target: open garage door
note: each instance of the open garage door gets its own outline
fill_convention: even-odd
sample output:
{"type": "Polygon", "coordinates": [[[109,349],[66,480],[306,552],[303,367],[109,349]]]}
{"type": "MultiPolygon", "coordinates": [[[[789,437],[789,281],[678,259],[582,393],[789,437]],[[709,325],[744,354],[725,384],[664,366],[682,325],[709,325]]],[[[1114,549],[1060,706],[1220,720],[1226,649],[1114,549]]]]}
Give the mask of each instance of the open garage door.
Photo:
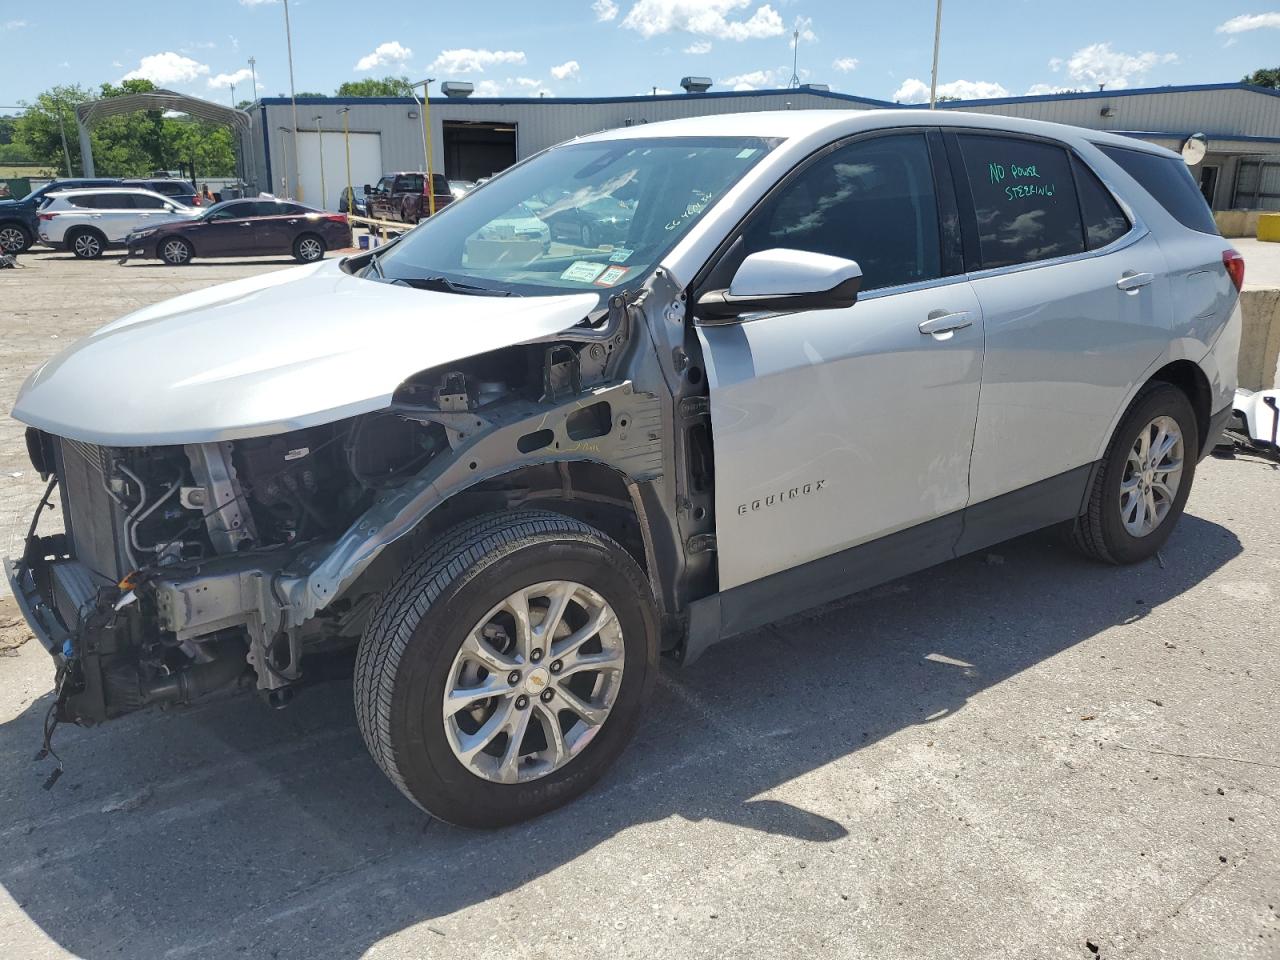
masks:
{"type": "Polygon", "coordinates": [[[461,121],[444,121],[442,126],[443,134],[446,175],[451,179],[472,181],[498,173],[515,163],[517,154],[516,124],[512,123],[492,123],[461,121]]]}
{"type": "MultiPolygon", "coordinates": [[[[322,135],[315,132],[299,132],[298,139],[300,180],[303,191],[303,202],[308,205],[337,211],[341,193],[347,184],[346,150],[341,129],[335,132],[325,130],[322,135]],[[321,141],[323,141],[324,190],[322,198],[320,154],[321,141]]],[[[364,183],[375,184],[383,174],[381,138],[377,133],[351,133],[350,138],[351,182],[358,195],[364,183]]]]}

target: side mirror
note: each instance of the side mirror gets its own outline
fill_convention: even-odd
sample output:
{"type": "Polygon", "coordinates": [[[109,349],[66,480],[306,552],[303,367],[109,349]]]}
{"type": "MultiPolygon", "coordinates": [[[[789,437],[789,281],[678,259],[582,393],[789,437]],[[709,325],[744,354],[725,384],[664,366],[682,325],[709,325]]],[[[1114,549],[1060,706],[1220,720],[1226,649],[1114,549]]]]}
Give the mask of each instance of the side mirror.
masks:
{"type": "Polygon", "coordinates": [[[363,192],[365,196],[370,196],[373,192],[371,185],[367,183],[363,185],[363,192]]]}
{"type": "Polygon", "coordinates": [[[712,290],[701,295],[697,302],[697,322],[702,325],[718,325],[737,322],[743,314],[757,312],[790,312],[808,310],[847,308],[855,304],[863,273],[856,261],[827,255],[789,249],[773,249],[755,253],[746,257],[738,268],[727,290],[712,290]]]}

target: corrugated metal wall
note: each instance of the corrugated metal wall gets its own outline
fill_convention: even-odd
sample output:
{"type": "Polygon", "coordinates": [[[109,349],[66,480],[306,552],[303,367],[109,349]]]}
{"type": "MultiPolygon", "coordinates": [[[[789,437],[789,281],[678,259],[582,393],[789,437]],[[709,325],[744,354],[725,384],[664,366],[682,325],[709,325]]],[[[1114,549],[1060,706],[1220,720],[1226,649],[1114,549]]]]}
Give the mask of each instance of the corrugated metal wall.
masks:
{"type": "MultiPolygon", "coordinates": [[[[446,119],[513,124],[517,131],[517,157],[521,159],[564,140],[589,133],[644,122],[736,112],[794,109],[867,109],[873,105],[821,96],[800,91],[752,96],[718,97],[687,96],[644,98],[586,102],[553,100],[504,102],[432,99],[433,168],[444,171],[442,124],[446,119]]],[[[311,100],[298,102],[298,126],[307,131],[315,131],[314,117],[320,116],[323,132],[342,134],[342,106],[349,106],[348,122],[351,132],[381,133],[384,170],[420,170],[423,165],[422,119],[408,116],[420,110],[412,100],[391,103],[376,101],[368,103],[337,99],[328,103],[311,100]]],[[[281,126],[292,129],[292,106],[273,102],[249,110],[254,119],[253,155],[248,166],[255,190],[274,190],[266,185],[270,178],[278,191],[286,162],[292,182],[293,147],[288,133],[283,134],[287,156],[280,158],[281,126]],[[270,132],[271,175],[268,179],[262,139],[264,128],[270,132]]]]}
{"type": "Polygon", "coordinates": [[[1209,135],[1280,137],[1280,98],[1240,89],[1201,91],[1180,90],[1161,93],[1086,97],[1078,99],[1063,98],[1002,103],[989,105],[968,103],[957,105],[955,109],[1065,123],[1096,129],[1120,131],[1154,131],[1176,133],[1204,132],[1209,135]],[[1103,108],[1113,109],[1114,117],[1102,117],[1103,108]]]}

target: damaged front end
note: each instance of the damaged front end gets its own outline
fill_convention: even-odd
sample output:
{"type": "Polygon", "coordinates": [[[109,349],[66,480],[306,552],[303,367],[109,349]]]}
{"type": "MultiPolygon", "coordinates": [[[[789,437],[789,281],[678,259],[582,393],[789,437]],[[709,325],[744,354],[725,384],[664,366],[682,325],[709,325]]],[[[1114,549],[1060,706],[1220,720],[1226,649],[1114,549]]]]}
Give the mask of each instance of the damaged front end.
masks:
{"type": "MultiPolygon", "coordinates": [[[[140,447],[97,446],[31,428],[27,435],[33,464],[50,482],[19,560],[6,562],[6,574],[27,620],[59,665],[58,719],[92,724],[153,704],[184,703],[240,681],[279,706],[308,678],[308,659],[355,645],[378,593],[391,581],[408,551],[469,513],[502,508],[551,493],[589,509],[644,514],[644,489],[664,475],[664,418],[671,405],[620,376],[635,304],[619,295],[599,324],[485,354],[407,378],[385,409],[291,432],[231,441],[140,447]],[[57,491],[65,532],[40,535],[39,521],[57,491]],[[583,464],[618,479],[616,486],[600,483],[583,464]]],[[[639,531],[615,530],[643,555],[649,544],[639,531]]]]}

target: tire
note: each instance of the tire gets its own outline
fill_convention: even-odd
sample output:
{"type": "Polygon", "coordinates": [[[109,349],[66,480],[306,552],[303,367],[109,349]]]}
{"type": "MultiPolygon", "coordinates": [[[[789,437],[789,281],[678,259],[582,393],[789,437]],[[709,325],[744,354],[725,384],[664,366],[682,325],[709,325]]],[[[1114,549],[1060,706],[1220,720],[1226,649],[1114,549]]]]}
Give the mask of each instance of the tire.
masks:
{"type": "MultiPolygon", "coordinates": [[[[1076,520],[1071,532],[1074,545],[1088,557],[1110,564],[1134,564],[1151,557],[1166,543],[1182,513],[1193,482],[1198,456],[1198,422],[1187,396],[1179,388],[1165,382],[1151,382],[1140,391],[1119,424],[1092,483],[1085,513],[1076,520]],[[1156,468],[1149,475],[1135,469],[1131,455],[1140,460],[1138,445],[1145,430],[1148,440],[1172,422],[1180,435],[1180,468],[1172,497],[1168,497],[1170,473],[1156,468]],[[1134,529],[1149,515],[1151,529],[1144,533],[1134,529]],[[1152,491],[1150,499],[1142,495],[1147,483],[1152,491]],[[1122,499],[1122,484],[1133,491],[1122,499]],[[1156,514],[1150,515],[1149,504],[1156,504],[1156,514]]],[[[1174,461],[1169,455],[1158,464],[1165,467],[1174,461]]]]}
{"type": "Polygon", "coordinates": [[[158,242],[156,248],[160,258],[170,265],[181,266],[189,264],[194,256],[194,251],[191,244],[186,240],[177,236],[164,238],[158,242]]]}
{"type": "Polygon", "coordinates": [[[87,228],[74,231],[67,237],[66,246],[78,259],[96,259],[101,257],[106,248],[106,238],[97,230],[87,228]]]}
{"type": "Polygon", "coordinates": [[[323,259],[326,249],[323,239],[314,234],[306,233],[296,238],[293,245],[293,255],[300,263],[312,263],[323,259]]]}
{"type": "Polygon", "coordinates": [[[22,253],[32,245],[33,239],[28,231],[21,224],[13,223],[0,224],[0,253],[13,254],[22,253]]]}
{"type": "Polygon", "coordinates": [[[405,200],[402,206],[400,222],[414,224],[419,223],[420,217],[420,207],[410,200],[405,200]]]}
{"type": "MultiPolygon", "coordinates": [[[[437,818],[462,826],[493,828],[536,817],[564,804],[587,790],[620,754],[634,732],[657,675],[658,623],[649,583],[631,556],[605,534],[579,521],[547,511],[520,510],[476,517],[442,534],[435,544],[407,567],[380,600],[359,644],[354,676],[356,717],[368,748],[383,772],[413,803],[437,818]],[[570,618],[587,612],[570,601],[555,637],[574,630],[560,645],[553,641],[542,659],[533,651],[524,660],[499,624],[487,657],[506,639],[511,657],[486,672],[461,648],[480,649],[474,638],[508,616],[499,606],[523,589],[558,584],[589,593],[612,609],[615,619],[603,622],[577,653],[557,654],[556,647],[590,631],[592,624],[570,618]],[[594,676],[589,669],[574,676],[613,694],[599,722],[591,728],[561,697],[581,659],[610,656],[621,667],[594,676]],[[463,686],[494,684],[497,695],[446,718],[445,695],[458,689],[468,670],[479,677],[463,686]],[[505,717],[527,725],[504,783],[500,777],[512,738],[499,723],[505,717]],[[488,742],[467,765],[457,744],[473,733],[472,743],[488,742]],[[546,723],[551,716],[561,732],[555,749],[546,723]],[[539,745],[562,760],[544,760],[534,749],[539,745]],[[604,648],[606,630],[617,641],[604,648]],[[460,734],[464,722],[476,728],[460,734]],[[484,738],[486,724],[497,731],[484,738]],[[595,643],[600,652],[586,652],[595,643]]],[[[579,692],[578,706],[597,703],[596,695],[579,692]]],[[[526,602],[532,623],[545,609],[526,602]]]]}

